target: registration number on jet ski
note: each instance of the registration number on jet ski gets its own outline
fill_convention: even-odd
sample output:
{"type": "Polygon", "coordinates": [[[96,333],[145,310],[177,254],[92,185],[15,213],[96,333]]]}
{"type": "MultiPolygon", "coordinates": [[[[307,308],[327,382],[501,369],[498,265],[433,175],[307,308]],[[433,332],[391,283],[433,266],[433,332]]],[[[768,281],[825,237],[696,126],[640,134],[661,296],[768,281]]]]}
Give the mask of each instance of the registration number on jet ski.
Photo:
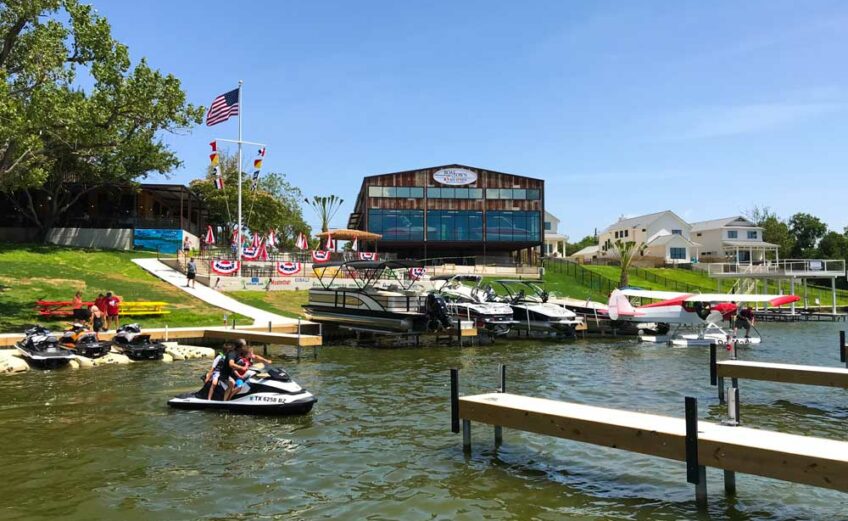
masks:
{"type": "Polygon", "coordinates": [[[282,398],[263,396],[251,396],[249,401],[257,401],[269,403],[285,403],[286,400],[282,398]]]}

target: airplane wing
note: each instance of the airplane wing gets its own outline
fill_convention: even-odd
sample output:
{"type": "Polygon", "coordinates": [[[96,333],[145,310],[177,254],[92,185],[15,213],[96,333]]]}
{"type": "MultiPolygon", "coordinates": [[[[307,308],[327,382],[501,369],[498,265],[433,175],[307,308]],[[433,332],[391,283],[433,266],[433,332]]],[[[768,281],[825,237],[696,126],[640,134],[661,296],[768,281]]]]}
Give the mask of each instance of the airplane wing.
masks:
{"type": "Polygon", "coordinates": [[[702,302],[713,303],[726,302],[749,303],[767,303],[772,306],[780,306],[802,300],[797,295],[777,295],[755,294],[695,294],[684,299],[688,302],[702,302]]]}

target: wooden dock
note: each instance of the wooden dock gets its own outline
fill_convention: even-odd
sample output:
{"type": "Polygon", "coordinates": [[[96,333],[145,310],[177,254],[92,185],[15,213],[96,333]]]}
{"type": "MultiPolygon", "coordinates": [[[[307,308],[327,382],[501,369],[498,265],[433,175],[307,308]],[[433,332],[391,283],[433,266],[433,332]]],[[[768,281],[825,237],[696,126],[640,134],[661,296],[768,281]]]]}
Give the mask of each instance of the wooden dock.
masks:
{"type": "MultiPolygon", "coordinates": [[[[209,327],[150,328],[142,330],[146,334],[150,334],[152,339],[162,341],[185,340],[189,339],[206,340],[231,340],[243,338],[250,343],[293,346],[298,347],[316,347],[322,345],[322,336],[319,329],[318,334],[301,334],[303,329],[315,329],[318,325],[307,322],[300,324],[271,324],[267,326],[209,327]]],[[[0,338],[0,347],[12,347],[22,338],[23,334],[2,334],[0,338]]],[[[116,333],[112,331],[99,333],[99,339],[106,341],[111,341],[116,333]]],[[[56,334],[61,336],[61,330],[56,330],[56,334]]]]}
{"type": "Polygon", "coordinates": [[[495,426],[495,444],[500,442],[503,427],[680,461],[687,461],[687,481],[696,484],[696,499],[701,507],[706,504],[706,466],[725,470],[725,491],[735,494],[735,472],[739,472],[848,492],[848,442],[697,421],[697,402],[693,397],[686,400],[686,419],[591,406],[498,392],[462,397],[458,396],[458,372],[452,370],[452,429],[457,432],[462,421],[463,445],[470,451],[472,421],[495,426]]]}
{"type": "Polygon", "coordinates": [[[828,321],[833,322],[846,321],[848,314],[836,312],[817,312],[800,310],[793,313],[793,312],[777,310],[754,311],[755,319],[762,322],[817,322],[828,321]]]}
{"type": "Polygon", "coordinates": [[[733,378],[818,386],[839,387],[848,389],[848,368],[772,363],[736,360],[716,361],[716,375],[720,383],[722,378],[733,378]]]}

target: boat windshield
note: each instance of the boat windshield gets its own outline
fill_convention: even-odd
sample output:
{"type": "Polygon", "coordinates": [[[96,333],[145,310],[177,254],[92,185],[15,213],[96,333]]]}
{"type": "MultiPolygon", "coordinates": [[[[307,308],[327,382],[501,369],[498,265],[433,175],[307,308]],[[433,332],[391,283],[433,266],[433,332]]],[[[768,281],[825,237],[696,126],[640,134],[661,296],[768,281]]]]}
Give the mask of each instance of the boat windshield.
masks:
{"type": "Polygon", "coordinates": [[[526,281],[512,280],[498,280],[497,282],[504,290],[510,300],[516,300],[528,302],[546,302],[548,297],[547,293],[540,285],[526,281]]]}

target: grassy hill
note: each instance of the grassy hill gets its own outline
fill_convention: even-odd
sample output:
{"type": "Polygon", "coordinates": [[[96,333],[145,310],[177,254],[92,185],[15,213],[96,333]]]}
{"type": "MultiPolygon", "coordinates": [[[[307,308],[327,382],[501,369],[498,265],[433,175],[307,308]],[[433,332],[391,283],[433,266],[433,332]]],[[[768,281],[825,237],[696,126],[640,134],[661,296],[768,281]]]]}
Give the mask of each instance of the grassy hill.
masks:
{"type": "Polygon", "coordinates": [[[84,300],[92,300],[101,292],[112,291],[128,301],[165,301],[171,314],[156,317],[123,318],[122,324],[128,319],[139,322],[143,327],[210,325],[221,325],[224,311],[200,301],[149,274],[130,260],[148,255],[142,252],[85,250],[45,246],[0,245],[0,332],[20,332],[24,326],[38,322],[58,328],[64,325],[64,320],[45,320],[38,316],[35,307],[36,300],[71,300],[77,290],[82,290],[84,300]]]}

